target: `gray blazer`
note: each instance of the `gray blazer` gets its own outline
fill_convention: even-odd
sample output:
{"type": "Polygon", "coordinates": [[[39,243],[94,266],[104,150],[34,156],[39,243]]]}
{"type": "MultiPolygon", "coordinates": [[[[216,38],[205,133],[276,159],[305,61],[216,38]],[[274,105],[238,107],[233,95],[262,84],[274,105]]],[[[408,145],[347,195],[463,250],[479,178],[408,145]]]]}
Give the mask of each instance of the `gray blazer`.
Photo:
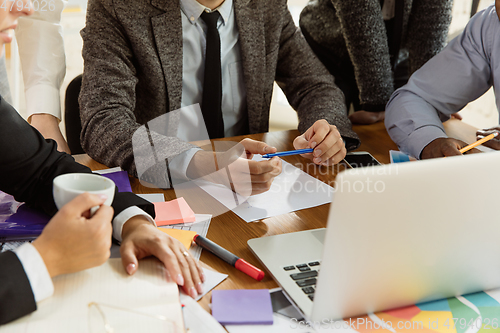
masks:
{"type": "MultiPolygon", "coordinates": [[[[317,0],[310,1],[301,14],[300,25],[315,41],[328,49],[337,61],[336,66],[342,68],[351,64],[354,68],[355,79],[360,93],[361,108],[383,110],[394,89],[386,28],[381,13],[380,0],[317,0]]],[[[409,58],[410,74],[417,70],[431,58],[442,50],[446,43],[448,29],[451,19],[452,0],[404,0],[404,9],[402,37],[399,61],[409,58]]]]}
{"type": "MultiPolygon", "coordinates": [[[[84,67],[83,83],[79,101],[81,110],[82,127],[81,140],[84,150],[94,159],[109,166],[120,166],[133,175],[137,175],[132,144],[133,133],[143,124],[170,111],[180,108],[182,91],[182,32],[180,4],[178,0],[89,0],[86,27],[82,30],[84,67]]],[[[269,112],[274,80],[283,89],[292,107],[297,110],[299,121],[299,130],[303,132],[319,119],[325,119],[331,124],[336,125],[351,150],[359,145],[359,140],[346,116],[343,94],[334,83],[334,79],[313,54],[299,30],[295,25],[287,8],[286,0],[234,0],[235,17],[240,37],[243,73],[247,95],[248,133],[267,132],[269,125],[269,112]]],[[[153,137],[156,149],[163,149],[162,157],[171,158],[193,146],[172,137],[153,137]]]]}

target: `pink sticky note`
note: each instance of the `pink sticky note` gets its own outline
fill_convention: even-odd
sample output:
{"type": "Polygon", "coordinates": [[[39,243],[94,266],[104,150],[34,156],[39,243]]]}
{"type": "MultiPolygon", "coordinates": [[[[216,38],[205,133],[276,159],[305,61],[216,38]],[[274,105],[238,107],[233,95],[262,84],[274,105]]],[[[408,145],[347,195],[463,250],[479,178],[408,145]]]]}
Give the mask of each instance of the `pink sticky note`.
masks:
{"type": "Polygon", "coordinates": [[[159,226],[175,224],[190,222],[195,222],[195,215],[193,211],[189,206],[183,197],[177,199],[166,202],[154,202],[156,216],[155,221],[158,227],[159,226]]]}

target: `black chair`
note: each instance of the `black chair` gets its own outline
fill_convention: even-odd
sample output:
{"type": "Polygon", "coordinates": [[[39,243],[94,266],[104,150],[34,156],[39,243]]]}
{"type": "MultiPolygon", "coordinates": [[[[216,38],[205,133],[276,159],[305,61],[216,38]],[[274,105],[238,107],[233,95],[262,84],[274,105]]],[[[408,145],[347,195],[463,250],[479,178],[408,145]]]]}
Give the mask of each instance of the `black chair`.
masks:
{"type": "Polygon", "coordinates": [[[480,0],[474,0],[472,1],[471,12],[470,17],[472,18],[476,13],[477,12],[480,0]]]}
{"type": "Polygon", "coordinates": [[[80,142],[80,134],[82,130],[78,98],[80,93],[82,82],[82,75],[79,75],[72,80],[66,89],[65,102],[65,118],[66,136],[68,145],[72,154],[85,154],[80,142]]]}

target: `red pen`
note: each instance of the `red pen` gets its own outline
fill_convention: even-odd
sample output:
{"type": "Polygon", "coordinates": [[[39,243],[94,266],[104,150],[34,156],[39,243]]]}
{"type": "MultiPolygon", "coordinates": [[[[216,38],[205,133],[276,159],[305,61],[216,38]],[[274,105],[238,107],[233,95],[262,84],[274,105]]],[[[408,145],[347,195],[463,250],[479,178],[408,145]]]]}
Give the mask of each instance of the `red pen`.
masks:
{"type": "Polygon", "coordinates": [[[233,254],[220,246],[204,237],[197,234],[194,236],[193,240],[197,245],[206,250],[207,250],[224,261],[258,281],[260,281],[265,277],[265,273],[261,270],[242,259],[233,254]]]}

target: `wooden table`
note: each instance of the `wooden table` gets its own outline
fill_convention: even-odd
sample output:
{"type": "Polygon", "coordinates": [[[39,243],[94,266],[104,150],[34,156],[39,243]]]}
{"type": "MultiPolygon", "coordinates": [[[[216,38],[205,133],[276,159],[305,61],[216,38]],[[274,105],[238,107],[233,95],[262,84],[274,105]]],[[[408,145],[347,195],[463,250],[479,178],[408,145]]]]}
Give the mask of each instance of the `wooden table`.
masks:
{"type": "MultiPolygon", "coordinates": [[[[274,235],[325,227],[330,204],[324,205],[264,219],[257,222],[247,223],[231,211],[221,215],[213,217],[207,237],[238,256],[259,267],[263,268],[247,247],[247,241],[252,238],[274,235]]],[[[267,271],[263,281],[258,282],[207,252],[203,251],[201,257],[203,263],[222,273],[230,275],[217,289],[268,289],[278,287],[267,271]]],[[[370,152],[374,157],[382,163],[389,163],[389,149],[397,150],[397,146],[392,141],[386,132],[383,122],[366,126],[354,126],[354,130],[359,134],[362,142],[359,150],[370,152]]],[[[282,158],[316,178],[326,183],[332,184],[338,171],[344,167],[319,167],[298,156],[290,156],[282,158]]],[[[245,136],[256,140],[260,140],[276,147],[278,151],[293,150],[292,141],[299,133],[295,129],[290,131],[274,132],[245,136]]],[[[208,210],[218,206],[222,208],[220,203],[199,188],[194,196],[184,197],[196,213],[207,213],[208,210]]],[[[176,199],[175,190],[162,190],[144,187],[135,177],[130,177],[132,188],[135,193],[164,193],[166,200],[176,199]]],[[[94,170],[106,168],[105,166],[94,161],[86,155],[76,155],[74,159],[94,170]]],[[[208,312],[211,296],[211,292],[199,302],[208,312]]],[[[462,123],[452,123],[451,129],[459,133],[462,123]]],[[[243,137],[226,138],[222,140],[239,142],[243,137]]],[[[466,128],[469,133],[472,128],[466,128]]]]}

